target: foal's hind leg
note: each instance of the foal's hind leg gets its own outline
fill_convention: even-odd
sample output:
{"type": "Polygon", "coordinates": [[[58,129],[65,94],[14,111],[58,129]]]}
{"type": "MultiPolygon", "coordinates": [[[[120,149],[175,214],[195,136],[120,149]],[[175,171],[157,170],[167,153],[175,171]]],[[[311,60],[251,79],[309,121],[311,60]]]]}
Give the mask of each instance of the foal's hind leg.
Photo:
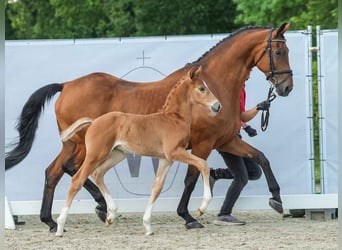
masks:
{"type": "Polygon", "coordinates": [[[154,204],[156,200],[159,196],[162,189],[164,185],[167,174],[172,164],[172,162],[162,158],[160,160],[159,158],[159,163],[157,171],[152,188],[151,195],[147,206],[143,217],[143,224],[145,228],[146,234],[147,235],[152,235],[153,233],[151,222],[152,211],[154,204]]]}
{"type": "MultiPolygon", "coordinates": [[[[92,196],[98,204],[95,209],[95,211],[99,218],[104,222],[106,221],[107,213],[107,206],[105,200],[97,186],[89,179],[87,179],[84,184],[83,186],[92,196]]],[[[85,157],[85,145],[83,144],[77,144],[77,147],[75,151],[75,157],[69,160],[64,164],[63,165],[63,171],[68,174],[72,177],[76,172],[83,162],[83,161],[85,157]]]]}
{"type": "Polygon", "coordinates": [[[59,216],[57,219],[57,227],[56,236],[62,236],[64,232],[64,227],[70,207],[74,198],[81,188],[88,177],[94,170],[96,167],[98,163],[94,160],[88,160],[88,162],[86,157],[85,161],[80,168],[73,177],[71,183],[66,201],[66,203],[59,216]]]}
{"type": "Polygon", "coordinates": [[[117,206],[115,202],[109,192],[104,182],[103,178],[105,174],[108,170],[116,165],[127,157],[127,154],[126,154],[121,151],[115,150],[110,153],[110,155],[106,161],[104,162],[94,171],[92,175],[105,200],[107,204],[107,213],[106,224],[108,225],[112,224],[116,216],[117,208],[117,206]]]}

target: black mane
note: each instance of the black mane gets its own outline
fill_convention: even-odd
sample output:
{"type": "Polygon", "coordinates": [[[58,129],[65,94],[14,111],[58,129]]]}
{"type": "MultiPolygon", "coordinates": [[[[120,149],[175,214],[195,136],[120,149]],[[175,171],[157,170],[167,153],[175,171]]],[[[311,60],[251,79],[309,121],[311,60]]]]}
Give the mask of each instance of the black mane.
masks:
{"type": "Polygon", "coordinates": [[[196,60],[191,63],[187,63],[187,65],[191,65],[194,64],[199,63],[201,59],[202,59],[209,53],[223,43],[231,38],[236,36],[245,31],[257,29],[269,29],[273,27],[267,26],[245,26],[247,27],[243,27],[236,31],[230,34],[226,37],[224,38],[211,48],[207,51],[201,56],[196,60]]]}

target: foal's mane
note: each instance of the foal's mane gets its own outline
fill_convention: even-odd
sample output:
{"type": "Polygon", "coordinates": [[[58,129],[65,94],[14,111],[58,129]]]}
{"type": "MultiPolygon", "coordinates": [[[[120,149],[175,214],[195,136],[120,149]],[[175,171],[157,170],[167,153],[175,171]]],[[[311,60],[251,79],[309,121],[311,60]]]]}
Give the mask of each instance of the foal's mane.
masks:
{"type": "Polygon", "coordinates": [[[246,31],[262,29],[269,29],[273,27],[267,26],[247,26],[242,28],[241,28],[238,30],[228,35],[228,36],[224,38],[211,48],[207,51],[201,56],[196,60],[191,63],[186,64],[189,65],[190,65],[198,63],[204,58],[211,52],[221,45],[229,41],[230,41],[230,39],[235,37],[240,34],[246,31]]]}
{"type": "Polygon", "coordinates": [[[170,100],[173,96],[176,90],[177,89],[183,84],[186,80],[185,78],[181,78],[173,87],[170,91],[162,108],[162,112],[165,112],[169,105],[170,101],[170,100]]]}

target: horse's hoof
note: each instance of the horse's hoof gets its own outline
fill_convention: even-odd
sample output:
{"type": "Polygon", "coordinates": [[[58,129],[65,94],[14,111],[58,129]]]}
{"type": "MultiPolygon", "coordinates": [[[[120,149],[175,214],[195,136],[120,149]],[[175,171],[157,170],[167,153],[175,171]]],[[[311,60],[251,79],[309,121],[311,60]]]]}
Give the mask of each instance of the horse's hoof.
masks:
{"type": "Polygon", "coordinates": [[[198,208],[197,213],[199,217],[203,215],[204,213],[200,208],[199,210],[198,208]]]}
{"type": "Polygon", "coordinates": [[[51,232],[49,233],[56,233],[57,231],[57,226],[53,227],[50,227],[49,231],[51,232]]]}
{"type": "Polygon", "coordinates": [[[102,222],[106,223],[107,213],[107,212],[102,210],[100,206],[97,206],[95,209],[95,211],[97,215],[100,219],[102,222]]]}
{"type": "Polygon", "coordinates": [[[271,207],[276,211],[281,214],[283,213],[283,207],[281,202],[274,200],[276,199],[271,198],[270,197],[269,202],[270,207],[271,207]]]}
{"type": "Polygon", "coordinates": [[[194,222],[190,222],[186,224],[185,223],[185,228],[188,229],[193,229],[204,228],[204,226],[200,223],[197,221],[192,221],[194,222]]]}

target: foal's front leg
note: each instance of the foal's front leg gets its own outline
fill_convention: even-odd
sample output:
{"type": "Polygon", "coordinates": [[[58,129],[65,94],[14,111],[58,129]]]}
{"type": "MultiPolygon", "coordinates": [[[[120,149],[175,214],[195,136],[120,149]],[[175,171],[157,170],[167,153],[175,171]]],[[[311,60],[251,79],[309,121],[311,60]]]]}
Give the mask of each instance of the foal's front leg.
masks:
{"type": "Polygon", "coordinates": [[[209,176],[210,170],[205,160],[202,159],[195,155],[191,154],[184,149],[177,149],[179,150],[175,150],[172,154],[172,158],[175,160],[195,166],[200,172],[202,176],[203,180],[204,187],[203,188],[203,196],[202,203],[199,209],[198,210],[198,214],[201,216],[206,210],[208,205],[212,198],[212,194],[210,189],[209,180],[209,176]]]}
{"type": "Polygon", "coordinates": [[[172,162],[167,160],[163,158],[160,158],[158,167],[157,171],[152,188],[150,199],[146,208],[143,218],[143,224],[145,228],[146,234],[147,235],[151,235],[153,234],[153,230],[151,224],[152,209],[156,200],[159,196],[162,189],[164,185],[166,177],[170,168],[172,164],[172,162]]]}

